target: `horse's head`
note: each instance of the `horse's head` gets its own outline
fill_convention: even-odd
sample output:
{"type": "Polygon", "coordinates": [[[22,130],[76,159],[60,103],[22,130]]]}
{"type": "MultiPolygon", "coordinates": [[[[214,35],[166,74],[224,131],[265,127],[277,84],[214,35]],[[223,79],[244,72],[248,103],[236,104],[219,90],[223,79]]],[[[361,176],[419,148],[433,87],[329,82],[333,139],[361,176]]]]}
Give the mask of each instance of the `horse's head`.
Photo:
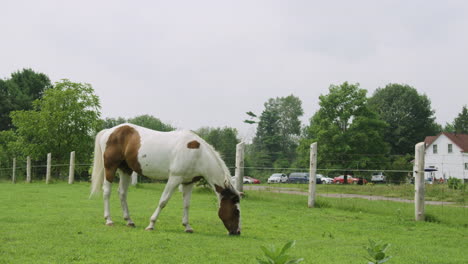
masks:
{"type": "Polygon", "coordinates": [[[230,188],[232,187],[225,188],[215,185],[216,191],[220,197],[220,205],[219,209],[218,214],[220,218],[223,222],[230,235],[240,235],[240,208],[239,204],[240,200],[240,196],[237,191],[230,188]]]}

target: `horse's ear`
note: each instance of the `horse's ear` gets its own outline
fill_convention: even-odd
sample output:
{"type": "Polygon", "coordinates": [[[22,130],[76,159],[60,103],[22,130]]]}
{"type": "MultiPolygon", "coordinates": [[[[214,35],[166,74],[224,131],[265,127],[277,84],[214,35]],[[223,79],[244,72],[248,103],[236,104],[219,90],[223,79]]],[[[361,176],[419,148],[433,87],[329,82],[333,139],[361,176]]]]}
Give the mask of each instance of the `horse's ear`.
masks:
{"type": "Polygon", "coordinates": [[[221,194],[222,193],[224,189],[221,187],[215,184],[215,188],[217,193],[221,194]]]}

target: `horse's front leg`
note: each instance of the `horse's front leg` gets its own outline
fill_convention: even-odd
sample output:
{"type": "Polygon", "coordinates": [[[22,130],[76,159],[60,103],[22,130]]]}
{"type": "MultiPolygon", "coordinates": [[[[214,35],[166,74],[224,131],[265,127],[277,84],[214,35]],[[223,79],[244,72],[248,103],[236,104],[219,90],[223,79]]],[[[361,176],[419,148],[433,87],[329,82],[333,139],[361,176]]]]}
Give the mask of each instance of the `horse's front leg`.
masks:
{"type": "Polygon", "coordinates": [[[185,232],[189,233],[193,233],[193,229],[192,228],[189,224],[189,212],[191,196],[194,184],[195,183],[190,183],[192,184],[182,184],[183,198],[184,205],[184,209],[182,223],[185,228],[185,232]]]}
{"type": "Polygon", "coordinates": [[[176,176],[170,176],[164,190],[159,202],[159,204],[157,208],[153,214],[150,219],[150,222],[148,226],[145,230],[153,230],[154,228],[155,223],[161,211],[166,205],[173,193],[177,186],[181,184],[183,180],[182,177],[176,176]]]}
{"type": "Polygon", "coordinates": [[[130,215],[127,202],[127,194],[131,179],[130,175],[126,174],[127,173],[120,172],[121,178],[120,176],[119,191],[119,196],[123,213],[123,217],[127,222],[127,226],[134,227],[136,226],[130,217],[130,215]]]}

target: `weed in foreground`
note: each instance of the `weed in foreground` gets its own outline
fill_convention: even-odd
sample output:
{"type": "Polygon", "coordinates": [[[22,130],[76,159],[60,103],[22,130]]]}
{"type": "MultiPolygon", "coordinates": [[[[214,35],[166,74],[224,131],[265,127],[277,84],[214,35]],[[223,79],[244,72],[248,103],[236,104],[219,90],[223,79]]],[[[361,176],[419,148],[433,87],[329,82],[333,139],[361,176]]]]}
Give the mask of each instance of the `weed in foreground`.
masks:
{"type": "Polygon", "coordinates": [[[370,257],[364,257],[371,262],[368,262],[368,264],[379,264],[387,262],[393,256],[387,256],[385,252],[388,248],[391,245],[387,244],[382,243],[384,242],[378,241],[374,241],[370,239],[369,240],[369,245],[364,247],[367,251],[370,257]]]}
{"type": "Polygon", "coordinates": [[[405,221],[405,220],[400,208],[399,207],[396,211],[396,222],[401,224],[402,223],[406,222],[405,221]]]}
{"type": "Polygon", "coordinates": [[[278,249],[274,246],[272,245],[268,248],[267,248],[263,246],[261,248],[265,255],[266,260],[264,260],[257,258],[257,262],[260,264],[293,264],[298,263],[303,261],[303,258],[297,259],[291,259],[291,256],[290,256],[285,253],[295,245],[295,241],[291,241],[287,243],[281,248],[278,248],[278,249]]]}

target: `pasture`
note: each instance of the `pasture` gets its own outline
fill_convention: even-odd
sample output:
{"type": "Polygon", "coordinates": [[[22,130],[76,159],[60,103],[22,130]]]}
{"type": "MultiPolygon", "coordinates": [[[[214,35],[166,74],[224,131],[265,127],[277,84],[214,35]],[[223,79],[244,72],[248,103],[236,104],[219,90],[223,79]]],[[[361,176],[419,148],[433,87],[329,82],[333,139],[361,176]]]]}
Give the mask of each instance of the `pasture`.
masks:
{"type": "Polygon", "coordinates": [[[163,190],[164,184],[144,184],[130,188],[128,199],[130,212],[137,227],[131,228],[125,226],[117,193],[117,184],[112,185],[111,210],[115,226],[109,227],[104,225],[103,212],[103,202],[101,196],[89,199],[89,183],[79,183],[72,185],[57,183],[46,185],[42,183],[16,184],[1,182],[0,187],[0,263],[256,263],[255,257],[262,257],[261,246],[273,244],[279,246],[291,240],[297,240],[296,247],[290,251],[291,256],[305,258],[304,263],[366,263],[364,246],[369,239],[380,240],[391,244],[388,253],[394,257],[387,263],[438,263],[467,263],[466,245],[468,245],[468,208],[445,206],[425,206],[430,222],[413,222],[414,208],[412,204],[356,199],[317,198],[317,205],[321,208],[307,209],[307,196],[249,191],[241,203],[242,219],[242,236],[228,236],[222,223],[217,216],[217,198],[212,192],[202,189],[194,190],[190,215],[194,234],[184,233],[181,223],[182,213],[182,193],[176,192],[158,220],[155,231],[149,232],[144,230],[163,190]]]}

